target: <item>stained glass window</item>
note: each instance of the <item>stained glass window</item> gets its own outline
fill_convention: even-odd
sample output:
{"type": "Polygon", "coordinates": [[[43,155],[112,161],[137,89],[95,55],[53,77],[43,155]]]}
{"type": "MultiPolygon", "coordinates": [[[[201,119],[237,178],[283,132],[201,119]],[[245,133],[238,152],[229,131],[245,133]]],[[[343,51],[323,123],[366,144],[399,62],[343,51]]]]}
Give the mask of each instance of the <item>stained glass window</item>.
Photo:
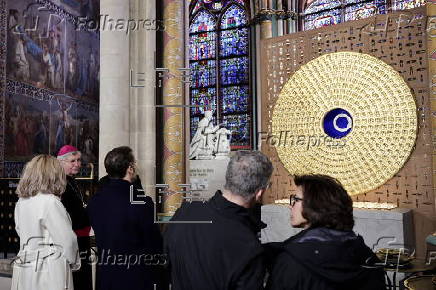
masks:
{"type": "Polygon", "coordinates": [[[233,5],[225,12],[221,20],[221,28],[223,29],[227,29],[239,27],[247,24],[247,18],[245,14],[245,11],[238,6],[234,5],[233,5]]]}
{"type": "Polygon", "coordinates": [[[250,130],[251,116],[248,114],[241,114],[237,115],[227,115],[223,116],[223,121],[226,126],[232,133],[232,137],[231,144],[238,148],[246,146],[250,141],[250,136],[249,134],[250,130]]]}
{"type": "Polygon", "coordinates": [[[226,59],[220,61],[220,81],[222,85],[243,84],[248,82],[248,60],[247,56],[242,58],[238,58],[226,59]]]}
{"type": "Polygon", "coordinates": [[[363,2],[348,6],[346,6],[345,11],[345,21],[363,19],[372,16],[376,14],[386,14],[386,6],[385,1],[379,1],[381,0],[377,1],[363,2]]]}
{"type": "Polygon", "coordinates": [[[345,4],[355,4],[361,2],[365,2],[361,0],[343,0],[345,1],[341,1],[345,4]]]}
{"type": "Polygon", "coordinates": [[[426,0],[398,0],[394,1],[393,9],[395,10],[399,10],[415,8],[426,4],[426,0]]]}
{"type": "MultiPolygon", "coordinates": [[[[246,1],[247,2],[249,1],[247,0],[194,0],[190,2],[190,7],[193,7],[191,11],[191,16],[195,14],[195,12],[199,10],[199,8],[204,7],[205,9],[218,15],[219,14],[229,6],[229,5],[237,3],[241,5],[241,7],[247,7],[246,1]]],[[[191,19],[189,20],[192,20],[192,16],[191,19]]]]}
{"type": "Polygon", "coordinates": [[[216,32],[204,32],[199,34],[193,35],[190,38],[190,53],[191,59],[196,60],[215,58],[216,36],[216,32]]]}
{"type": "Polygon", "coordinates": [[[216,23],[214,17],[209,13],[203,10],[196,15],[191,25],[190,26],[190,33],[193,33],[207,31],[212,31],[216,29],[216,23]]]}
{"type": "Polygon", "coordinates": [[[249,47],[249,39],[250,29],[248,23],[248,1],[240,0],[200,0],[191,2],[190,7],[190,59],[191,78],[190,93],[190,104],[197,106],[190,109],[191,139],[196,130],[198,123],[203,117],[205,109],[212,109],[214,113],[215,123],[232,131],[231,149],[250,149],[252,144],[251,130],[252,126],[252,112],[251,105],[249,47]]]}
{"type": "Polygon", "coordinates": [[[331,9],[340,7],[342,5],[341,1],[321,0],[319,1],[314,1],[305,11],[304,10],[305,14],[310,14],[325,10],[331,10],[331,9]]]}
{"type": "Polygon", "coordinates": [[[195,88],[215,86],[216,82],[216,60],[201,60],[203,61],[194,62],[190,64],[191,76],[191,88],[195,88]]]}
{"type": "Polygon", "coordinates": [[[303,26],[304,31],[330,25],[337,24],[345,21],[356,20],[366,18],[376,14],[386,14],[386,0],[337,0],[333,1],[327,0],[318,0],[313,2],[304,9],[303,26]]]}
{"type": "Polygon", "coordinates": [[[332,10],[323,11],[313,14],[312,14],[305,16],[304,29],[305,30],[309,30],[319,28],[325,26],[341,23],[341,10],[339,9],[334,9],[332,10]]]}
{"type": "Polygon", "coordinates": [[[232,87],[221,88],[221,95],[223,96],[222,107],[222,113],[228,113],[241,112],[248,111],[248,105],[249,107],[248,101],[249,91],[248,86],[230,86],[232,87]]]}
{"type": "Polygon", "coordinates": [[[195,105],[199,107],[195,107],[191,108],[191,115],[204,115],[204,108],[211,109],[216,112],[216,89],[214,88],[202,88],[200,89],[194,89],[190,92],[192,92],[191,105],[195,105]]]}
{"type": "Polygon", "coordinates": [[[233,56],[248,55],[248,28],[242,28],[240,29],[236,29],[221,31],[220,36],[221,34],[220,43],[220,56],[224,57],[233,56]]]}

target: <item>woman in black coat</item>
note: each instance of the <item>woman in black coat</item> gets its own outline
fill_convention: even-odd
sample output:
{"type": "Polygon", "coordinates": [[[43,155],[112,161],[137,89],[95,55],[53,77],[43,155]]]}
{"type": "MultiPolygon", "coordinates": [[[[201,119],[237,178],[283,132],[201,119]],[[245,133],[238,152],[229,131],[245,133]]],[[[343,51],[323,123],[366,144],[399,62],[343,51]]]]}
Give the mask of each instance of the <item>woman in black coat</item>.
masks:
{"type": "Polygon", "coordinates": [[[359,290],[386,290],[383,269],[373,265],[379,261],[375,255],[365,244],[361,236],[357,236],[352,230],[354,225],[352,201],[346,191],[338,181],[328,176],[318,175],[307,175],[305,176],[297,176],[294,180],[297,187],[295,195],[290,197],[291,217],[291,223],[293,227],[300,227],[304,230],[282,243],[279,252],[276,256],[272,265],[267,286],[269,290],[359,290]]]}

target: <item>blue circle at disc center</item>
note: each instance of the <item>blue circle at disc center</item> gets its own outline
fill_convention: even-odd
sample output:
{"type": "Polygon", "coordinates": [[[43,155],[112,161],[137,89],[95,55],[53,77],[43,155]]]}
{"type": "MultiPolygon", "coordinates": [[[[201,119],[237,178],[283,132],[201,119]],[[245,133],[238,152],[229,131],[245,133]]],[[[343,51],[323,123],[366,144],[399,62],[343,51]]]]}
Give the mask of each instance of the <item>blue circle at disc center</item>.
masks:
{"type": "Polygon", "coordinates": [[[339,108],[335,108],[326,114],[323,120],[323,128],[325,133],[332,138],[339,139],[344,137],[350,133],[353,127],[353,119],[350,113],[343,109],[339,108]]]}

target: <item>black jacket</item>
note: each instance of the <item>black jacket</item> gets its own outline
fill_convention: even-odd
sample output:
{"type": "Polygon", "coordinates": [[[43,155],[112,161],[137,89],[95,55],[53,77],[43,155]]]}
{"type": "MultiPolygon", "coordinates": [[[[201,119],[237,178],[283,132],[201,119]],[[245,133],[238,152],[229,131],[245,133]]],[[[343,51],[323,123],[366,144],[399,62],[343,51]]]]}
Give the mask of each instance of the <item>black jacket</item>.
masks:
{"type": "Polygon", "coordinates": [[[80,187],[74,178],[70,176],[67,176],[67,184],[65,192],[62,195],[61,200],[72,221],[72,228],[78,236],[77,238],[80,256],[81,258],[81,268],[77,271],[73,273],[73,281],[76,289],[83,290],[92,290],[92,271],[90,261],[90,239],[89,237],[90,223],[87,211],[86,211],[84,198],[80,187]]]}
{"type": "Polygon", "coordinates": [[[108,179],[99,189],[91,199],[88,206],[88,210],[92,226],[95,233],[98,252],[97,275],[97,290],[136,290],[153,289],[156,268],[166,264],[166,257],[162,255],[162,238],[156,223],[154,225],[154,207],[152,199],[148,197],[144,198],[145,204],[132,204],[130,200],[130,182],[119,179],[108,179]]]}
{"type": "Polygon", "coordinates": [[[357,236],[351,231],[340,231],[323,228],[306,229],[282,243],[282,252],[276,257],[267,286],[268,290],[310,290],[386,290],[383,270],[371,265],[379,261],[375,255],[365,244],[361,236],[357,236]]]}
{"type": "Polygon", "coordinates": [[[72,227],[74,231],[86,228],[90,226],[88,215],[85,207],[84,206],[84,201],[82,193],[78,184],[73,177],[67,176],[67,184],[65,192],[62,195],[61,200],[66,210],[70,216],[72,221],[72,227]]]}
{"type": "Polygon", "coordinates": [[[258,220],[254,219],[248,210],[225,199],[219,190],[209,201],[203,203],[199,201],[185,202],[176,212],[171,221],[212,222],[210,223],[187,223],[169,224],[164,235],[165,250],[167,251],[170,261],[172,284],[172,290],[188,290],[205,289],[209,290],[242,289],[253,290],[262,289],[264,276],[263,251],[256,234],[261,230],[262,223],[258,220]]]}

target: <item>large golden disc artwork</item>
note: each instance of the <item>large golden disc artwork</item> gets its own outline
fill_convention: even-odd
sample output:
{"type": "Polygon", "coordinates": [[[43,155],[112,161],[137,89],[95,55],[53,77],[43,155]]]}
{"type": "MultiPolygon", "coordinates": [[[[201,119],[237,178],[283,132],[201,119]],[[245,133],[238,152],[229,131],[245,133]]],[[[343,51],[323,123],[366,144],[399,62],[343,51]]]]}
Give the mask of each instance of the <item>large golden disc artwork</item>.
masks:
{"type": "Polygon", "coordinates": [[[320,56],[304,65],[292,75],[284,86],[274,107],[272,118],[272,140],[270,145],[274,145],[281,161],[290,174],[325,174],[335,177],[343,184],[350,195],[365,193],[383,184],[391,178],[403,167],[414,147],[417,134],[417,110],[415,101],[410,89],[400,74],[387,64],[376,58],[366,54],[350,52],[338,52],[320,56]]]}

